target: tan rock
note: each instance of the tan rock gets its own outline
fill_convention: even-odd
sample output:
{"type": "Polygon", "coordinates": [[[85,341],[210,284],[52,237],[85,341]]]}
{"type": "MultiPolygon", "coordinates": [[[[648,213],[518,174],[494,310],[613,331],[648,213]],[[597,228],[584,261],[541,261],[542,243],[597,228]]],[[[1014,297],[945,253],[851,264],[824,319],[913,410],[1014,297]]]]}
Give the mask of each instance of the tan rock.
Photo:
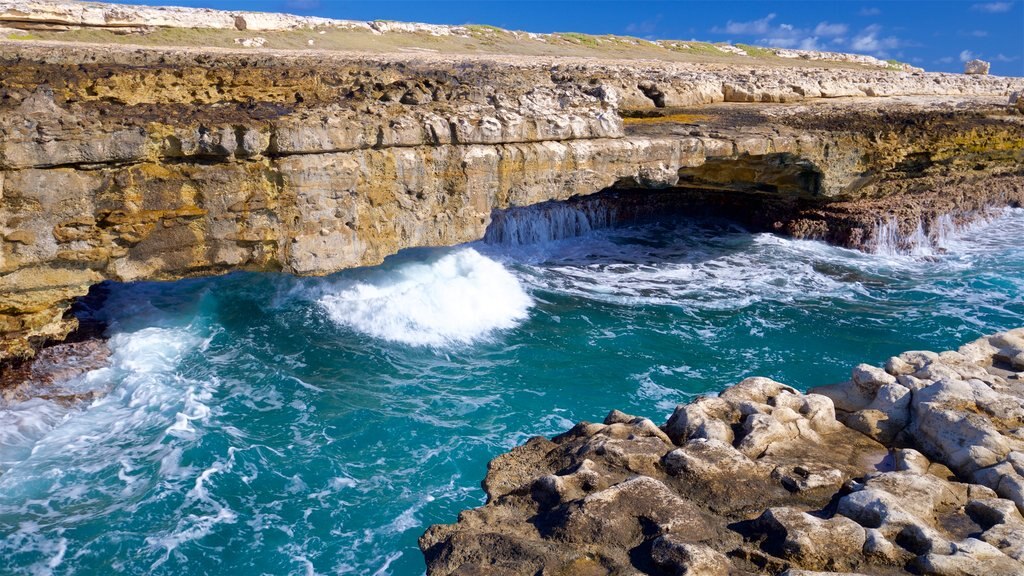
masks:
{"type": "Polygon", "coordinates": [[[898,442],[920,443],[920,450],[890,445],[889,449],[834,420],[831,401],[818,394],[804,394],[771,379],[750,378],[712,398],[705,397],[677,408],[664,429],[679,446],[674,448],[648,420],[613,411],[601,425],[583,423],[550,442],[538,438],[494,461],[485,484],[491,498],[486,506],[461,514],[458,524],[432,527],[421,540],[431,575],[477,569],[516,558],[522,571],[576,571],[582,550],[611,573],[634,571],[637,564],[677,573],[741,573],[745,571],[798,574],[895,573],[908,568],[922,574],[1019,574],[1024,553],[1024,520],[1016,502],[1024,455],[1012,450],[999,463],[974,472],[971,483],[960,482],[944,464],[957,462],[958,452],[938,439],[965,433],[962,428],[945,429],[946,421],[927,414],[959,415],[968,412],[988,421],[971,423],[1011,443],[1018,424],[1008,406],[1022,389],[1005,385],[1006,370],[992,363],[999,351],[1015,344],[1019,331],[974,342],[955,353],[908,352],[888,362],[889,374],[859,367],[845,387],[888,399],[898,388],[925,399],[906,414],[909,422],[898,442]],[[636,455],[664,453],[658,465],[637,465],[636,455]],[[898,384],[893,373],[918,381],[912,392],[898,384]],[[723,426],[737,429],[731,437],[721,433],[723,426]]]}

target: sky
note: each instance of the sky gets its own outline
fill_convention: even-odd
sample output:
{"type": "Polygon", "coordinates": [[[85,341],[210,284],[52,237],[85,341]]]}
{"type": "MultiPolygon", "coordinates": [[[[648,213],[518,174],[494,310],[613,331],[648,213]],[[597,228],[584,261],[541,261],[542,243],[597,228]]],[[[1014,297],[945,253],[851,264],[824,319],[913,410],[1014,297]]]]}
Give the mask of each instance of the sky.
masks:
{"type": "Polygon", "coordinates": [[[508,29],[535,32],[574,32],[627,35],[650,39],[700,40],[859,53],[907,62],[930,71],[961,72],[965,61],[978,57],[992,63],[992,74],[1024,76],[1024,0],[994,1],[926,1],[920,0],[850,1],[648,0],[343,0],[119,0],[128,4],[173,5],[223,9],[280,12],[359,20],[381,19],[444,24],[488,24],[508,29]]]}

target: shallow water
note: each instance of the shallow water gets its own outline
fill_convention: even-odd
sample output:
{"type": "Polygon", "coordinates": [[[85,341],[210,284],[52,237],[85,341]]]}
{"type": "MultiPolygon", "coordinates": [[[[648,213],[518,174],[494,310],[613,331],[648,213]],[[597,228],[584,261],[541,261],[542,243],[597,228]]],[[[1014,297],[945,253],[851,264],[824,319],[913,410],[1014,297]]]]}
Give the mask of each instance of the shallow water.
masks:
{"type": "Polygon", "coordinates": [[[111,367],[89,373],[69,386],[112,390],[90,405],[71,410],[39,399],[0,409],[0,570],[4,574],[292,574],[421,574],[425,568],[415,540],[430,523],[454,521],[459,510],[482,504],[481,482],[489,459],[534,435],[559,433],[580,420],[601,420],[613,407],[663,422],[676,403],[723,388],[749,375],[766,375],[801,388],[843,380],[857,362],[881,363],[892,354],[911,348],[947,349],[983,334],[1024,324],[1024,254],[1017,245],[1024,222],[1024,210],[1010,210],[999,218],[943,239],[947,253],[930,256],[869,255],[808,242],[750,233],[725,222],[692,220],[589,232],[582,237],[520,246],[483,244],[407,251],[379,267],[349,271],[319,280],[239,273],[212,279],[114,286],[103,311],[111,324],[111,367]]]}

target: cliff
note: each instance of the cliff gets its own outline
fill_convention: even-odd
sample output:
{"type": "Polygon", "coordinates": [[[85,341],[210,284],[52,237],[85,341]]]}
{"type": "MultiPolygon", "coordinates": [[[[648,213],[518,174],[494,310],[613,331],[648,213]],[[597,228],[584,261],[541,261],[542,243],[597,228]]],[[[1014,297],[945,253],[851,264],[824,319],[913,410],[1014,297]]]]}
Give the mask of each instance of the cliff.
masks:
{"type": "Polygon", "coordinates": [[[29,357],[43,342],[62,339],[76,324],[66,313],[73,300],[101,280],[171,279],[243,269],[322,275],[349,267],[375,264],[404,247],[461,243],[482,237],[494,210],[608,190],[673,190],[680,205],[724,208],[754,227],[870,248],[881,209],[890,212],[907,231],[943,212],[967,215],[984,205],[1021,203],[1022,116],[1005,105],[1008,94],[1023,87],[1020,79],[901,72],[859,68],[821,68],[559,58],[174,49],[12,42],[0,44],[0,359],[29,357]]]}
{"type": "Polygon", "coordinates": [[[1024,328],[977,340],[951,352],[908,352],[888,360],[883,369],[868,365],[855,367],[850,381],[803,393],[767,378],[749,378],[715,396],[680,405],[664,425],[613,410],[602,424],[582,423],[552,440],[537,437],[492,461],[483,484],[489,498],[486,506],[461,513],[457,524],[432,526],[420,540],[431,574],[697,574],[702,575],[855,573],[859,574],[1008,575],[1024,573],[1024,441],[1019,434],[1024,424],[1024,328]]]}

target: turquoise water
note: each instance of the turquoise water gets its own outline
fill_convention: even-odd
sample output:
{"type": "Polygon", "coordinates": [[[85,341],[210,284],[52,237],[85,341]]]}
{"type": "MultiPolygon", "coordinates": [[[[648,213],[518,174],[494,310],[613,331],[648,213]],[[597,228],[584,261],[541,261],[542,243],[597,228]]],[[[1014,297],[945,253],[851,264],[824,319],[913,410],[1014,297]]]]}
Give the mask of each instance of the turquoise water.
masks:
{"type": "Polygon", "coordinates": [[[858,361],[878,363],[907,348],[947,349],[986,333],[1024,324],[1024,253],[1018,247],[1024,210],[1015,210],[907,256],[879,256],[744,231],[723,221],[687,220],[591,232],[582,237],[525,246],[483,244],[406,252],[380,266],[313,280],[266,274],[236,274],[213,279],[114,286],[102,312],[111,323],[112,364],[66,385],[71,388],[110,391],[90,405],[69,408],[38,399],[0,408],[0,574],[421,574],[425,568],[415,540],[430,523],[453,522],[460,510],[483,503],[481,483],[489,459],[536,434],[554,435],[580,420],[601,420],[613,407],[663,422],[676,403],[729,385],[749,375],[765,375],[802,388],[842,380],[858,361]]]}

